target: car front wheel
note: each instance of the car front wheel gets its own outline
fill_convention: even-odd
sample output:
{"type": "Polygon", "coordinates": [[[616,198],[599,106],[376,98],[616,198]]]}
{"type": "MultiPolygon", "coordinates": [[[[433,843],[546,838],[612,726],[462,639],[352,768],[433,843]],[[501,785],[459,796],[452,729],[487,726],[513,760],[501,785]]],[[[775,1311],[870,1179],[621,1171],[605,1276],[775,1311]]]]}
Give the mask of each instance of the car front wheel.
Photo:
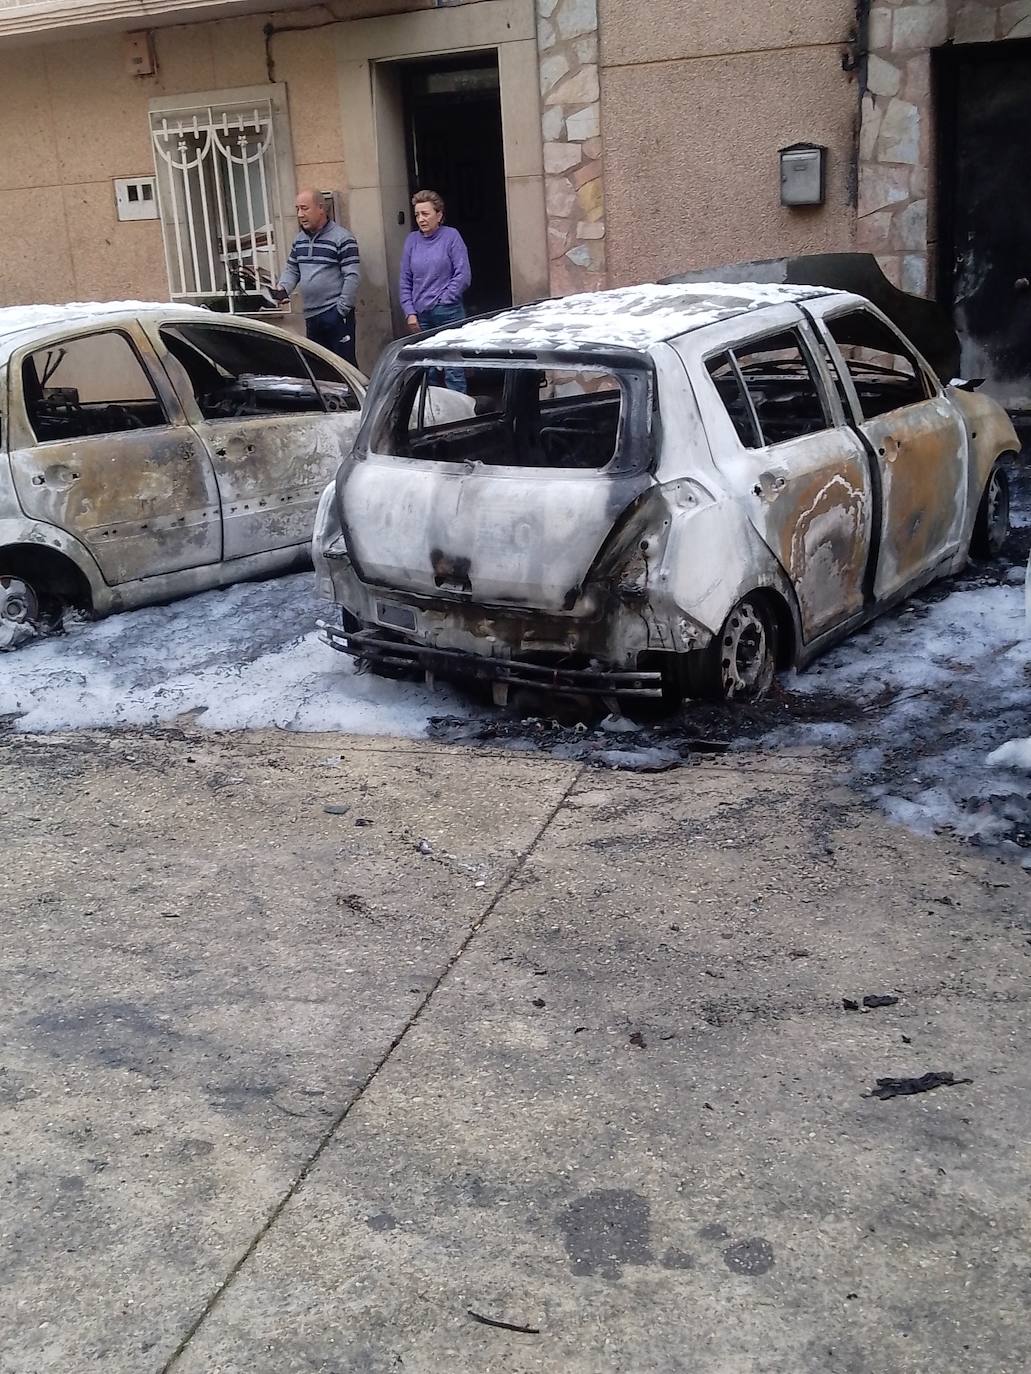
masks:
{"type": "Polygon", "coordinates": [[[971,538],[970,551],[973,557],[985,559],[997,557],[1008,537],[1010,526],[1010,512],[1009,485],[1007,475],[1001,464],[996,463],[989,476],[978,509],[971,538]]]}
{"type": "Polygon", "coordinates": [[[772,686],[776,669],[776,627],[762,600],[755,595],[742,599],[729,614],[718,636],[700,653],[690,655],[686,663],[685,687],[688,696],[710,700],[753,702],[762,699],[772,686]]]}

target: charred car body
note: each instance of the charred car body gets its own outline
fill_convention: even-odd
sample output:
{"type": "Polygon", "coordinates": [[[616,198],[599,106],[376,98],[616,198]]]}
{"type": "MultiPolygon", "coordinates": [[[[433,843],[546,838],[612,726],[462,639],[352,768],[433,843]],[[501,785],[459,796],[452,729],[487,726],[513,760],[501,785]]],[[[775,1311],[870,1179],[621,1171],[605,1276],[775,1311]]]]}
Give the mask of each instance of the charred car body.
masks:
{"type": "Polygon", "coordinates": [[[321,624],[325,641],[382,671],[487,679],[502,702],[513,685],[614,697],[758,697],[767,689],[777,666],[803,666],[824,649],[921,585],[961,568],[971,551],[996,552],[1009,528],[1006,477],[999,460],[1019,447],[1010,420],[992,400],[946,383],[879,309],[858,294],[804,285],[678,282],[555,300],[472,321],[396,347],[377,368],[357,444],[320,504],[313,549],[320,590],[341,606],[341,626],[321,624]],[[419,409],[432,368],[467,368],[478,411],[460,423],[424,423],[419,409]]]}
{"type": "Polygon", "coordinates": [[[286,569],[307,561],[318,498],[357,434],[366,379],[336,356],[276,328],[191,307],[116,303],[0,309],[0,648],[14,646],[66,602],[98,615],[286,569]]]}

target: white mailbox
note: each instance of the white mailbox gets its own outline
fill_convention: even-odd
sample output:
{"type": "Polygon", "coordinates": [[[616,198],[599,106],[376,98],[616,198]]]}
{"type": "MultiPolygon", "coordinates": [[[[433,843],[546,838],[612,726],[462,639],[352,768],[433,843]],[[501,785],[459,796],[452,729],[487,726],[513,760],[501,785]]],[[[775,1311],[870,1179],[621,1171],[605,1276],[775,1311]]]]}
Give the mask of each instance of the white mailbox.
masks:
{"type": "Polygon", "coordinates": [[[780,197],[782,205],[792,207],[822,205],[825,198],[825,170],[827,148],[821,145],[799,143],[780,149],[780,197]]]}

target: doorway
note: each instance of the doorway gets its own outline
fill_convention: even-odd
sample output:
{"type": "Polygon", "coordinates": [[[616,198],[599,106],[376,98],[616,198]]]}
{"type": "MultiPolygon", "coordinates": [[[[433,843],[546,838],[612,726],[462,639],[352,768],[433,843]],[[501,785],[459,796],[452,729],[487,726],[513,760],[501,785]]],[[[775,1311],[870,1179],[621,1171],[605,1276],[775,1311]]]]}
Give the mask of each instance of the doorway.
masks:
{"type": "Polygon", "coordinates": [[[950,306],[963,344],[963,375],[985,377],[992,392],[1008,407],[1031,417],[1031,199],[1027,187],[1027,161],[1031,138],[1031,41],[942,48],[935,55],[938,126],[939,249],[938,284],[940,299],[950,306]]]}
{"type": "Polygon", "coordinates": [[[448,59],[437,58],[403,64],[401,71],[409,195],[420,189],[435,189],[445,200],[447,222],[461,233],[469,252],[473,283],[464,301],[469,315],[511,306],[512,296],[499,68],[497,50],[448,59]]]}

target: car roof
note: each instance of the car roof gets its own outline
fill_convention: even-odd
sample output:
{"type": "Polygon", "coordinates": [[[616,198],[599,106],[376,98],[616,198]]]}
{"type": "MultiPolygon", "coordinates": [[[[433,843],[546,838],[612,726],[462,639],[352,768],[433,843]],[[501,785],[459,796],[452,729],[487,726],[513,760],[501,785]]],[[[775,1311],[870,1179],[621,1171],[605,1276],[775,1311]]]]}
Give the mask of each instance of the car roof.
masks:
{"type": "Polygon", "coordinates": [[[827,288],[759,283],[723,283],[717,281],[687,284],[648,284],[548,299],[465,322],[435,333],[425,344],[426,349],[446,348],[543,351],[597,346],[646,350],[654,345],[703,327],[768,307],[796,304],[818,297],[856,298],[827,288]]]}
{"type": "Polygon", "coordinates": [[[0,361],[6,360],[13,350],[38,339],[44,341],[60,330],[103,325],[127,324],[141,318],[182,322],[195,318],[212,323],[257,324],[263,328],[263,322],[213,311],[203,307],[167,302],[126,301],[82,302],[0,307],[0,361]]]}

